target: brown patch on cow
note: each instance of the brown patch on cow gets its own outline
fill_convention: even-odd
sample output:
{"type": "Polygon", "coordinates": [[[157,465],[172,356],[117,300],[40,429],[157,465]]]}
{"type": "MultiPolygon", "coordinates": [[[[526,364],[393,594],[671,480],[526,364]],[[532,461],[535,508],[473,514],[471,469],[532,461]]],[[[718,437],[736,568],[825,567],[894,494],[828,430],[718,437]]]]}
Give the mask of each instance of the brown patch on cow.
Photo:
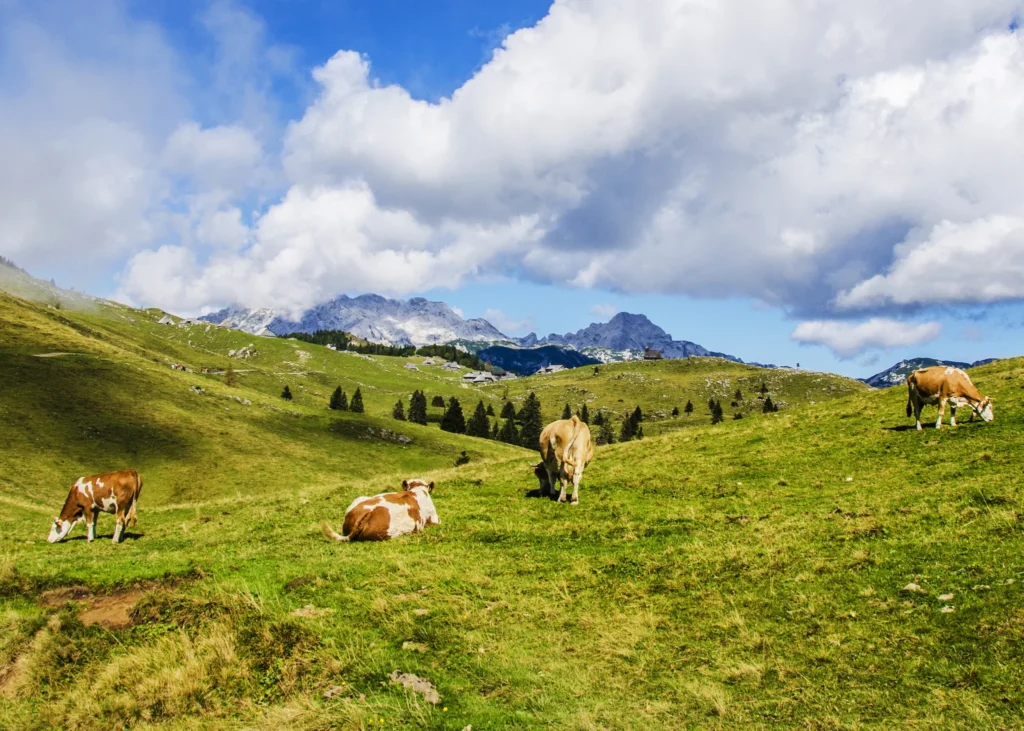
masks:
{"type": "Polygon", "coordinates": [[[38,601],[41,606],[49,608],[60,608],[71,602],[83,604],[79,614],[80,621],[87,626],[97,624],[108,629],[122,629],[135,624],[131,613],[137,602],[151,590],[147,588],[134,588],[104,595],[97,595],[85,587],[75,586],[47,591],[40,595],[38,601]]]}
{"type": "Polygon", "coordinates": [[[383,496],[383,500],[392,504],[406,507],[412,520],[419,526],[420,520],[420,506],[415,494],[409,490],[405,492],[387,494],[383,496]]]}
{"type": "Polygon", "coordinates": [[[375,503],[369,507],[361,505],[353,509],[346,517],[344,532],[351,541],[380,541],[389,539],[388,531],[390,526],[390,513],[387,507],[375,503]]]}

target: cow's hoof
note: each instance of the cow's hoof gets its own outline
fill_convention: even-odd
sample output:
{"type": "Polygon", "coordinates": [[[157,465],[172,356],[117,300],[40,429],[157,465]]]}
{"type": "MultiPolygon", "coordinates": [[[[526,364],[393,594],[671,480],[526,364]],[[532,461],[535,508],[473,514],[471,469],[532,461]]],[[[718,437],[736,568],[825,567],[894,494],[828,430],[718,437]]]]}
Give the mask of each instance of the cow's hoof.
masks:
{"type": "Polygon", "coordinates": [[[573,500],[571,501],[570,502],[570,506],[576,506],[580,503],[579,502],[578,500],[573,500]]]}

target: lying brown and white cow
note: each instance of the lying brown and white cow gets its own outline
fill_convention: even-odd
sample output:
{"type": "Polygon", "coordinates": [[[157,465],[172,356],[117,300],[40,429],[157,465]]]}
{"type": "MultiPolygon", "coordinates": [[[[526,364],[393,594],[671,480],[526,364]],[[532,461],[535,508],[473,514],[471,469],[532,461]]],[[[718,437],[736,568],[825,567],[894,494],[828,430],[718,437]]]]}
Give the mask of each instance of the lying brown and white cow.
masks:
{"type": "Polygon", "coordinates": [[[950,425],[956,426],[956,408],[963,405],[972,409],[972,418],[976,414],[987,422],[993,421],[992,399],[984,397],[973,384],[967,373],[959,368],[949,367],[940,365],[914,371],[907,379],[908,392],[907,416],[915,416],[917,431],[922,429],[920,414],[925,404],[938,404],[939,413],[935,429],[941,428],[945,405],[949,402],[951,412],[950,425]]]}
{"type": "Polygon", "coordinates": [[[342,542],[357,541],[381,541],[422,530],[429,525],[440,525],[440,520],[430,495],[436,484],[421,479],[415,479],[402,482],[403,492],[382,493],[371,497],[357,497],[346,510],[342,534],[336,533],[325,520],[320,523],[326,537],[342,542]]]}
{"type": "Polygon", "coordinates": [[[585,467],[593,458],[594,452],[589,427],[575,415],[572,418],[553,422],[543,429],[539,442],[542,461],[534,467],[534,472],[540,483],[540,492],[542,496],[549,496],[557,478],[561,487],[558,502],[566,502],[567,482],[573,485],[571,504],[578,504],[578,491],[585,467]]]}
{"type": "Polygon", "coordinates": [[[71,488],[60,515],[54,518],[48,538],[49,544],[63,540],[77,523],[84,520],[87,525],[89,543],[95,539],[96,521],[100,512],[116,514],[116,525],[113,537],[114,544],[119,542],[126,524],[130,521],[132,525],[136,524],[136,504],[142,488],[142,478],[135,469],[126,469],[117,472],[93,475],[89,477],[80,477],[71,488]]]}

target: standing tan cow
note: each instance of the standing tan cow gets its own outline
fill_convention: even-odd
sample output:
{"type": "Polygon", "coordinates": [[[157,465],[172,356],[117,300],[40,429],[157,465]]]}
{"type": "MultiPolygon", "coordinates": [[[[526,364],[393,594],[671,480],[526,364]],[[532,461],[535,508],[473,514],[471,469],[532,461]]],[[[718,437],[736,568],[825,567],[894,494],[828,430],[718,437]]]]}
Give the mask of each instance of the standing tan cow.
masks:
{"type": "Polygon", "coordinates": [[[135,469],[125,469],[117,472],[100,474],[79,478],[71,488],[60,515],[54,518],[48,538],[49,544],[63,540],[78,522],[85,520],[88,532],[88,542],[95,540],[96,521],[100,512],[116,514],[116,525],[112,542],[118,543],[128,522],[136,524],[136,504],[142,489],[142,478],[135,469]]]}
{"type": "Polygon", "coordinates": [[[988,423],[994,419],[991,398],[984,397],[973,384],[966,372],[958,368],[943,366],[934,366],[914,371],[907,379],[908,393],[907,416],[915,416],[917,431],[922,429],[920,414],[925,404],[938,404],[938,417],[935,428],[940,430],[946,404],[950,404],[951,417],[950,422],[951,426],[956,426],[955,414],[957,406],[966,406],[972,409],[972,421],[975,413],[988,423]]]}
{"type": "Polygon", "coordinates": [[[549,496],[557,478],[561,487],[558,502],[566,502],[567,483],[571,482],[573,486],[571,501],[572,506],[578,504],[578,491],[585,467],[593,459],[594,453],[589,427],[575,415],[572,418],[553,422],[543,429],[539,442],[542,461],[534,467],[534,472],[540,483],[540,492],[542,496],[549,496]]]}
{"type": "Polygon", "coordinates": [[[357,497],[346,510],[342,534],[336,533],[325,520],[321,522],[321,529],[327,537],[340,542],[359,541],[381,541],[422,530],[428,525],[440,525],[440,521],[431,497],[434,483],[419,479],[402,481],[403,492],[382,493],[371,497],[357,497]]]}

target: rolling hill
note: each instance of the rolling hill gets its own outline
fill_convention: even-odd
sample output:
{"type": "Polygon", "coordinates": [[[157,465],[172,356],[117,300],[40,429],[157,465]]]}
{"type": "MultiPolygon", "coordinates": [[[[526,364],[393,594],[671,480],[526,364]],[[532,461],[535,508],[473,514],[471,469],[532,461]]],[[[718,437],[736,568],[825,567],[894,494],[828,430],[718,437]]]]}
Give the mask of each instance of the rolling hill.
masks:
{"type": "MultiPolygon", "coordinates": [[[[358,356],[214,327],[156,325],[162,314],[99,302],[83,313],[0,294],[0,672],[0,728],[251,728],[606,729],[786,727],[1012,728],[1024,713],[1024,537],[1022,359],[1000,361],[972,370],[972,379],[997,402],[995,421],[917,434],[903,414],[905,394],[813,373],[765,371],[716,359],[608,365],[476,388],[437,368],[405,369],[406,359],[358,356]],[[758,389],[762,380],[784,409],[711,426],[699,412],[685,429],[653,417],[645,440],[599,448],[586,473],[576,509],[535,498],[529,451],[388,419],[391,404],[410,390],[496,404],[535,389],[547,414],[586,401],[610,411],[638,403],[652,416],[688,396],[703,413],[707,397],[758,389]],[[122,545],[76,539],[46,545],[47,524],[77,474],[131,464],[146,476],[137,527],[122,545]],[[317,522],[339,519],[353,497],[389,489],[413,473],[434,478],[441,526],[390,543],[341,545],[323,540],[317,522]],[[327,411],[329,389],[336,384],[364,393],[366,415],[327,411]],[[416,674],[437,688],[438,706],[388,681],[394,671],[416,674]],[[172,370],[170,364],[237,370],[240,384],[227,387],[222,375],[172,370]],[[278,397],[286,382],[297,397],[289,404],[278,397]],[[410,444],[389,439],[384,429],[410,437],[410,444]],[[228,358],[251,343],[254,356],[228,358]],[[472,461],[452,466],[463,449],[472,461]]],[[[98,534],[109,537],[113,521],[104,516],[98,534]]]]}

